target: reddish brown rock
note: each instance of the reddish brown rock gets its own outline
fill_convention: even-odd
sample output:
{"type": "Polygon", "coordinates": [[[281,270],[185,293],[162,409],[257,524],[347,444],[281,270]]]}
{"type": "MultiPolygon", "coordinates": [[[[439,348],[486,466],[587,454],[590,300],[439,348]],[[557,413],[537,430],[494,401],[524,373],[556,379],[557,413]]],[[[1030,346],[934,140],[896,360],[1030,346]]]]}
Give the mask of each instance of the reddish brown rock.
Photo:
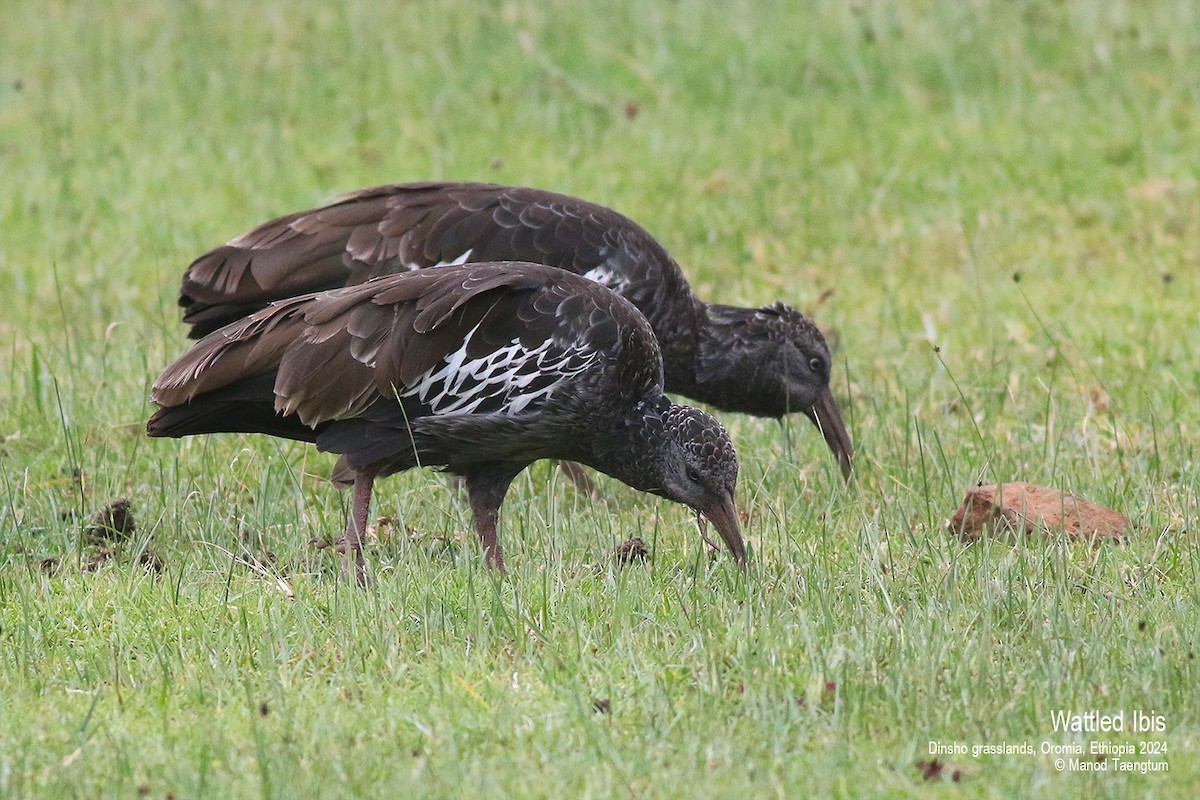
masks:
{"type": "Polygon", "coordinates": [[[1036,533],[1066,535],[1069,539],[1100,540],[1121,540],[1129,532],[1129,522],[1125,515],[1052,488],[1023,482],[1014,482],[997,485],[980,486],[969,490],[962,504],[955,513],[950,523],[951,532],[968,541],[973,541],[988,533],[996,535],[1028,536],[1036,533]]]}

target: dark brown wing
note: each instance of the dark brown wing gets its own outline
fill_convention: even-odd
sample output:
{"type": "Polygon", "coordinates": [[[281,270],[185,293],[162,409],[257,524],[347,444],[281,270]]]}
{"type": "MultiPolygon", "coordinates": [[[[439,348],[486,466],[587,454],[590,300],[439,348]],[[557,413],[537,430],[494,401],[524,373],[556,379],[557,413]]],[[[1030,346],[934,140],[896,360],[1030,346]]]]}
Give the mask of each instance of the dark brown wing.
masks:
{"type": "Polygon", "coordinates": [[[636,223],[612,210],[576,198],[535,189],[475,183],[413,183],[363,189],[325,207],[280,217],[197,258],[184,274],[179,301],[194,339],[277,299],[359,283],[374,277],[441,265],[485,261],[523,261],[544,264],[582,275],[618,292],[640,309],[663,338],[662,322],[678,326],[695,316],[697,304],[679,267],[663,247],[636,223]]]}
{"type": "Polygon", "coordinates": [[[284,300],[205,337],[160,375],[152,390],[152,401],[161,407],[147,425],[151,436],[179,436],[197,433],[256,430],[310,441],[328,423],[362,416],[381,402],[392,404],[408,418],[488,414],[513,416],[536,411],[579,392],[594,391],[607,402],[631,402],[662,390],[661,364],[653,335],[643,317],[626,302],[588,281],[540,265],[484,263],[386,277],[343,289],[284,300]]]}

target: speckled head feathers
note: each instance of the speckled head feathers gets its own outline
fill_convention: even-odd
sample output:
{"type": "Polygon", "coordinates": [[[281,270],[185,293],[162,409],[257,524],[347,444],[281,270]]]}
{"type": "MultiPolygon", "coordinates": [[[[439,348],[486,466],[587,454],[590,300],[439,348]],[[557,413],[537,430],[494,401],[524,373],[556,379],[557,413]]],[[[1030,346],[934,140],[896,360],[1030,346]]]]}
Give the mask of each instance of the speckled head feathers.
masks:
{"type": "Polygon", "coordinates": [[[757,309],[757,314],[763,322],[768,334],[782,337],[793,342],[806,342],[819,343],[827,349],[828,345],[823,334],[810,318],[798,310],[781,302],[777,301],[757,309]]]}
{"type": "Polygon", "coordinates": [[[688,406],[672,405],[664,416],[664,426],[675,433],[675,439],[697,462],[705,464],[719,477],[722,488],[732,491],[736,485],[739,467],[735,449],[725,429],[717,419],[704,411],[688,406]]]}

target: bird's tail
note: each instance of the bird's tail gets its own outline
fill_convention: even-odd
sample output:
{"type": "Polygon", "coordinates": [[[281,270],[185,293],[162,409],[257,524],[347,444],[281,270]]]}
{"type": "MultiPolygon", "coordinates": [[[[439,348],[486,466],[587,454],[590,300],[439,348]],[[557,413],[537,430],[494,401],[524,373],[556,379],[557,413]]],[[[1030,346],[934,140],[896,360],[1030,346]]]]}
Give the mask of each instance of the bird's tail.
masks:
{"type": "Polygon", "coordinates": [[[147,423],[147,434],[152,437],[166,437],[177,438],[190,435],[217,433],[260,433],[302,441],[315,442],[321,426],[316,429],[306,426],[294,415],[284,417],[275,412],[273,395],[269,388],[264,392],[254,379],[204,394],[185,404],[162,407],[155,412],[147,423]]]}

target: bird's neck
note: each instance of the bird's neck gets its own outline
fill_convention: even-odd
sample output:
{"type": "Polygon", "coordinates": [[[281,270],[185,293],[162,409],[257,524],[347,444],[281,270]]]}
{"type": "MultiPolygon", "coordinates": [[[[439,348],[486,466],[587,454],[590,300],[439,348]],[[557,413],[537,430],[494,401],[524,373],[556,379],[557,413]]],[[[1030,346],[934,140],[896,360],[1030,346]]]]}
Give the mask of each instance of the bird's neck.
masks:
{"type": "Polygon", "coordinates": [[[694,397],[689,391],[696,386],[694,366],[701,339],[707,326],[706,304],[693,296],[689,296],[688,302],[676,304],[667,309],[650,309],[646,316],[653,329],[662,355],[664,371],[664,384],[668,392],[694,397]]]}
{"type": "Polygon", "coordinates": [[[676,369],[675,374],[667,374],[665,381],[668,390],[722,409],[737,410],[744,404],[744,399],[755,383],[757,365],[737,356],[743,350],[748,327],[756,310],[709,303],[701,309],[691,351],[686,362],[687,369],[676,369]]]}
{"type": "Polygon", "coordinates": [[[613,421],[606,431],[593,439],[593,451],[584,463],[641,491],[660,493],[662,489],[662,473],[661,454],[666,432],[664,420],[672,405],[668,399],[660,395],[639,402],[625,415],[613,421]]]}

